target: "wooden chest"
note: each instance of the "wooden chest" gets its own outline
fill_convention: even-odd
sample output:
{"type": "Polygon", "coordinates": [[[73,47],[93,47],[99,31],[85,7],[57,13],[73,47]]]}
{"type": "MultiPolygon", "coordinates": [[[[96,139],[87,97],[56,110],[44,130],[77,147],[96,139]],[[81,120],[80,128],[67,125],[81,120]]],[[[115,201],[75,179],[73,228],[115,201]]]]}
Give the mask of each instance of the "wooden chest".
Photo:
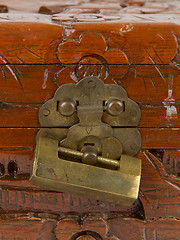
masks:
{"type": "Polygon", "coordinates": [[[155,240],[180,240],[180,120],[179,116],[180,106],[180,54],[179,50],[180,38],[180,1],[174,0],[169,2],[163,1],[127,0],[117,1],[113,0],[61,1],[9,1],[2,0],[0,8],[0,147],[0,232],[1,239],[50,239],[73,240],[87,239],[126,240],[134,239],[155,240]],[[121,85],[126,91],[129,97],[140,105],[141,113],[141,119],[138,127],[142,137],[142,147],[137,156],[142,160],[142,171],[139,197],[131,207],[127,207],[70,194],[47,191],[31,184],[29,180],[32,170],[35,138],[40,126],[38,119],[38,110],[43,103],[52,98],[57,88],[65,83],[76,83],[85,76],[97,76],[105,83],[112,83],[121,85]]]}

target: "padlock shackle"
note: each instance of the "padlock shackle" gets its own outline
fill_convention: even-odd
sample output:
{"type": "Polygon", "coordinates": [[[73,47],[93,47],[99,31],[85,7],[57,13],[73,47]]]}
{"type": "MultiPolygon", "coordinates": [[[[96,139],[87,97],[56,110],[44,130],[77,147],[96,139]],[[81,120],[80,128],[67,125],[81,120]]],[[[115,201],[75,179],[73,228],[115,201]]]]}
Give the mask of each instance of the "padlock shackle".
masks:
{"type": "MultiPolygon", "coordinates": [[[[109,169],[116,170],[120,168],[120,161],[102,157],[103,156],[98,156],[97,159],[97,166],[99,166],[109,169]]],[[[63,156],[67,156],[68,158],[77,159],[81,161],[82,163],[83,161],[83,154],[82,152],[67,148],[60,146],[58,149],[58,151],[60,155],[62,154],[63,156]]],[[[92,164],[90,165],[95,165],[93,164],[92,164]]]]}

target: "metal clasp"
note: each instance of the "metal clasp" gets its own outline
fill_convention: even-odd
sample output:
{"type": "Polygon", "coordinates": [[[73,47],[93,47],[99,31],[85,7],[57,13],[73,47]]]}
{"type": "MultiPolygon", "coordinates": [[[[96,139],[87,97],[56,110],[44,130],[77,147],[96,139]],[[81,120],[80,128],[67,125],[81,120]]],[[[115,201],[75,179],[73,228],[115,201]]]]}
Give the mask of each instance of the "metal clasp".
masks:
{"type": "Polygon", "coordinates": [[[68,192],[107,201],[118,203],[125,205],[131,205],[137,197],[139,188],[141,171],[141,163],[140,159],[133,157],[139,150],[141,145],[141,135],[136,127],[140,119],[140,110],[138,105],[133,101],[129,99],[126,92],[121,86],[113,84],[104,84],[101,80],[96,77],[86,77],[76,84],[65,84],[58,88],[53,98],[42,105],[39,111],[39,118],[40,122],[43,127],[39,132],[37,136],[37,141],[33,172],[31,179],[33,184],[39,185],[48,190],[52,190],[68,192]]]}

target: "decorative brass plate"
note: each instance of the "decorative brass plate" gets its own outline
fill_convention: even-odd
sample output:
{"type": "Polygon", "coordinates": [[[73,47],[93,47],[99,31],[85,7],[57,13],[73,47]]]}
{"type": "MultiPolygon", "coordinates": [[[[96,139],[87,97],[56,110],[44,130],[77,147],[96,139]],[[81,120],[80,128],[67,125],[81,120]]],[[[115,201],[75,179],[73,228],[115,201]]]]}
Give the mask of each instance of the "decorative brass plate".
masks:
{"type": "Polygon", "coordinates": [[[137,197],[139,188],[141,171],[141,163],[140,159],[133,157],[139,150],[141,145],[141,135],[136,127],[140,119],[140,110],[137,104],[128,98],[126,92],[121,86],[113,84],[104,84],[101,80],[96,77],[86,77],[76,84],[65,84],[58,88],[53,98],[45,103],[39,110],[39,119],[42,126],[45,127],[40,130],[37,136],[37,140],[33,171],[31,179],[31,183],[41,186],[45,189],[72,193],[95,198],[100,200],[118,203],[125,205],[131,205],[137,197]]]}

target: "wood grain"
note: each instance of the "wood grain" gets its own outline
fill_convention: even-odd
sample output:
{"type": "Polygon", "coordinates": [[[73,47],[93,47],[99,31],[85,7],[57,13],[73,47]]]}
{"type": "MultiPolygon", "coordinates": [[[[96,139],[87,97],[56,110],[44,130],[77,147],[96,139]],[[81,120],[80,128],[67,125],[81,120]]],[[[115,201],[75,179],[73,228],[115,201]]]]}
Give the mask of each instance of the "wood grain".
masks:
{"type": "Polygon", "coordinates": [[[56,236],[60,239],[64,240],[68,238],[71,239],[76,239],[72,237],[79,233],[80,239],[84,239],[82,236],[84,232],[90,233],[85,235],[88,237],[86,239],[104,239],[108,240],[123,239],[128,240],[132,238],[136,240],[143,239],[153,240],[157,239],[160,240],[165,239],[169,239],[178,240],[180,231],[179,229],[180,223],[178,220],[173,219],[169,219],[165,220],[163,219],[147,221],[141,221],[133,219],[121,219],[109,220],[105,221],[99,218],[86,218],[81,225],[76,221],[72,219],[65,219],[59,222],[58,223],[55,229],[56,236]],[[98,236],[99,234],[99,238],[94,238],[91,236],[98,236]],[[110,227],[110,232],[108,228],[108,227],[110,227]]]}
{"type": "Polygon", "coordinates": [[[6,220],[0,220],[0,233],[1,239],[16,240],[14,239],[23,240],[42,239],[46,240],[53,239],[54,235],[53,231],[55,223],[55,221],[51,220],[50,220],[31,218],[25,217],[27,218],[17,218],[6,220]]]}
{"type": "Polygon", "coordinates": [[[108,225],[110,226],[110,235],[114,235],[115,236],[119,239],[127,240],[131,239],[132,235],[134,240],[144,239],[151,240],[169,240],[167,239],[179,240],[180,228],[180,224],[179,220],[173,219],[161,219],[157,220],[145,221],[145,222],[132,219],[118,219],[120,220],[116,220],[108,221],[108,225]],[[126,234],[123,233],[126,232],[126,234]]]}
{"type": "MultiPolygon", "coordinates": [[[[38,112],[41,105],[42,104],[27,104],[13,103],[1,102],[0,105],[0,127],[7,127],[11,128],[15,127],[22,128],[26,127],[29,128],[36,127],[40,128],[40,124],[38,118],[38,112]]],[[[141,118],[140,122],[138,126],[141,128],[145,127],[145,128],[149,127],[150,128],[164,128],[171,127],[178,128],[180,127],[180,123],[179,119],[177,115],[180,111],[180,104],[176,104],[172,105],[176,108],[177,114],[175,113],[171,115],[167,115],[167,108],[163,105],[152,105],[142,104],[140,105],[141,111],[141,118]]]]}
{"type": "Polygon", "coordinates": [[[111,218],[119,216],[120,217],[135,217],[138,219],[144,219],[144,214],[141,203],[142,202],[138,201],[130,207],[125,207],[117,205],[106,203],[108,202],[102,202],[84,197],[80,197],[76,195],[72,195],[64,193],[60,193],[48,192],[38,190],[38,188],[31,186],[31,189],[28,189],[28,186],[25,190],[26,185],[24,181],[22,181],[24,188],[10,187],[1,187],[2,189],[0,193],[1,204],[1,208],[0,212],[2,215],[11,214],[18,214],[22,215],[31,212],[35,213],[39,217],[46,213],[55,218],[60,218],[65,215],[77,216],[82,218],[90,214],[95,215],[103,216],[104,214],[111,218]]]}
{"type": "Polygon", "coordinates": [[[23,212],[28,212],[32,210],[34,212],[46,212],[59,215],[67,213],[76,213],[81,215],[91,213],[105,214],[111,217],[115,215],[127,217],[128,216],[141,219],[145,218],[150,219],[154,217],[161,217],[172,216],[175,218],[180,218],[180,199],[179,190],[180,180],[178,177],[180,173],[180,151],[168,150],[160,150],[146,150],[139,153],[138,156],[142,161],[142,173],[140,189],[140,200],[133,206],[129,208],[97,201],[92,199],[84,198],[63,193],[47,192],[35,186],[31,185],[28,179],[29,178],[33,160],[29,161],[29,157],[24,149],[24,158],[18,149],[17,154],[14,150],[10,155],[9,151],[4,155],[0,162],[4,165],[6,169],[10,159],[14,160],[17,164],[19,168],[16,178],[10,177],[7,171],[6,171],[5,176],[1,178],[0,183],[1,190],[0,197],[0,205],[2,213],[23,212]]]}
{"type": "MultiPolygon", "coordinates": [[[[180,136],[180,129],[178,128],[139,128],[142,138],[142,149],[174,149],[178,149],[180,148],[180,144],[179,140],[180,136]]],[[[32,150],[35,145],[35,138],[39,128],[10,128],[6,127],[8,128],[0,128],[0,135],[3,136],[0,140],[0,147],[1,151],[4,150],[22,149],[23,148],[32,150]]]]}
{"type": "Polygon", "coordinates": [[[15,25],[12,23],[1,23],[2,32],[11,32],[12,37],[5,41],[1,41],[0,50],[1,69],[0,74],[5,83],[0,86],[1,93],[0,101],[4,102],[33,103],[42,103],[51,97],[58,86],[68,82],[76,82],[82,77],[90,74],[97,75],[106,83],[117,83],[122,85],[126,90],[130,98],[140,103],[172,105],[179,102],[179,71],[178,67],[179,61],[179,26],[167,24],[165,29],[162,24],[151,25],[147,32],[146,24],[137,24],[129,31],[123,32],[123,36],[117,31],[124,25],[120,23],[103,25],[101,24],[76,25],[71,29],[64,29],[60,26],[36,23],[32,24],[28,23],[19,23],[15,25]],[[36,44],[32,46],[33,36],[36,38],[36,44]],[[95,40],[98,44],[91,49],[95,40]],[[78,55],[78,48],[81,48],[81,53],[78,55]],[[154,42],[149,42],[152,36],[154,42]],[[141,32],[141,38],[137,37],[141,32]],[[66,37],[64,39],[63,30],[66,37]],[[135,87],[139,91],[134,91],[135,87]],[[41,28],[41,34],[38,33],[41,28]],[[11,44],[11,49],[8,48],[11,44]],[[106,47],[109,50],[105,51],[106,47]]]}
{"type": "Polygon", "coordinates": [[[76,221],[72,219],[65,219],[57,223],[55,230],[55,233],[58,239],[66,240],[67,239],[77,239],[78,236],[78,239],[95,239],[99,240],[103,239],[110,240],[114,238],[108,238],[107,235],[107,230],[108,232],[107,226],[108,228],[107,223],[100,218],[90,218],[91,217],[84,219],[84,220],[81,225],[76,221]],[[68,226],[68,229],[65,227],[68,226]]]}
{"type": "MultiPolygon", "coordinates": [[[[105,68],[101,65],[95,65],[91,64],[81,65],[65,65],[57,64],[55,65],[30,65],[26,66],[20,65],[13,65],[14,70],[6,66],[2,65],[0,69],[0,77],[2,81],[0,85],[0,102],[22,104],[42,104],[53,96],[57,87],[65,83],[75,83],[78,81],[76,72],[79,67],[83,72],[89,68],[91,70],[96,69],[94,76],[98,75],[97,70],[105,68]],[[71,78],[70,74],[77,77],[71,78]]],[[[171,106],[180,102],[179,85],[178,81],[180,73],[178,69],[174,66],[169,66],[161,65],[160,68],[161,74],[154,65],[130,65],[124,77],[122,75],[121,69],[124,69],[124,65],[108,65],[109,73],[105,73],[103,70],[101,79],[106,83],[117,83],[124,87],[127,92],[129,97],[140,104],[171,106]],[[105,79],[104,79],[105,74],[109,76],[105,79]],[[133,90],[137,88],[137,92],[133,90]]]]}
{"type": "Polygon", "coordinates": [[[0,227],[1,239],[15,240],[20,239],[18,240],[24,239],[28,240],[33,239],[44,239],[73,240],[77,239],[77,237],[81,240],[85,239],[92,240],[94,239],[99,240],[114,240],[125,239],[129,240],[133,235],[133,239],[137,240],[141,239],[156,240],[154,239],[163,240],[171,239],[175,240],[179,240],[180,229],[179,227],[180,225],[179,220],[173,219],[163,219],[147,221],[141,221],[136,219],[126,218],[122,219],[120,218],[105,220],[99,217],[88,217],[83,219],[81,223],[74,218],[66,218],[59,221],[50,219],[30,217],[20,217],[18,218],[13,218],[9,220],[0,220],[1,224],[0,227]],[[124,231],[126,233],[124,236],[124,231]]]}
{"type": "Polygon", "coordinates": [[[0,48],[0,194],[0,239],[58,239],[79,240],[83,239],[96,240],[142,239],[155,240],[179,239],[180,197],[180,146],[179,142],[180,130],[179,112],[180,108],[180,86],[179,82],[180,74],[179,68],[180,60],[179,45],[180,47],[179,7],[177,1],[165,2],[143,1],[104,1],[71,1],[65,2],[61,1],[50,3],[46,1],[30,1],[19,4],[15,1],[1,1],[0,12],[0,31],[1,35],[0,48]],[[36,133],[39,129],[38,110],[40,105],[52,97],[57,87],[65,83],[76,83],[82,78],[89,75],[97,76],[106,83],[119,84],[125,88],[129,97],[140,105],[142,115],[139,127],[142,138],[142,148],[138,155],[142,162],[142,174],[139,198],[134,205],[128,208],[64,193],[48,192],[30,184],[29,179],[32,169],[36,133]],[[24,11],[15,15],[12,11],[24,11]]]}
{"type": "MultiPolygon", "coordinates": [[[[140,152],[139,156],[142,160],[142,174],[140,190],[140,198],[142,201],[145,211],[145,216],[149,216],[146,218],[150,218],[164,216],[173,216],[179,218],[180,206],[180,197],[179,193],[180,189],[180,179],[176,176],[174,176],[174,170],[169,175],[167,166],[170,166],[173,159],[173,153],[169,152],[165,153],[169,155],[169,165],[162,164],[162,160],[166,158],[164,153],[164,157],[157,157],[157,155],[149,151],[145,151],[141,153],[140,152]]],[[[179,154],[176,152],[176,157],[179,154]]]]}
{"type": "Polygon", "coordinates": [[[54,64],[58,63],[67,64],[78,63],[85,56],[91,56],[97,58],[97,61],[101,55],[101,64],[105,60],[107,64],[121,64],[126,65],[133,64],[137,65],[146,64],[154,65],[157,67],[160,65],[172,65],[171,61],[179,59],[174,59],[179,55],[178,48],[180,30],[178,25],[170,23],[166,23],[166,28],[162,23],[151,24],[150,28],[146,27],[146,23],[127,23],[127,24],[119,22],[109,23],[94,23],[74,24],[72,28],[59,26],[54,24],[31,23],[19,22],[14,23],[10,21],[11,22],[2,22],[0,27],[2,40],[0,44],[1,64],[20,64],[24,65],[33,64],[54,64]],[[8,37],[7,33],[11,33],[11,37],[8,37]],[[80,53],[78,50],[79,46],[81,49],[80,53]]]}

